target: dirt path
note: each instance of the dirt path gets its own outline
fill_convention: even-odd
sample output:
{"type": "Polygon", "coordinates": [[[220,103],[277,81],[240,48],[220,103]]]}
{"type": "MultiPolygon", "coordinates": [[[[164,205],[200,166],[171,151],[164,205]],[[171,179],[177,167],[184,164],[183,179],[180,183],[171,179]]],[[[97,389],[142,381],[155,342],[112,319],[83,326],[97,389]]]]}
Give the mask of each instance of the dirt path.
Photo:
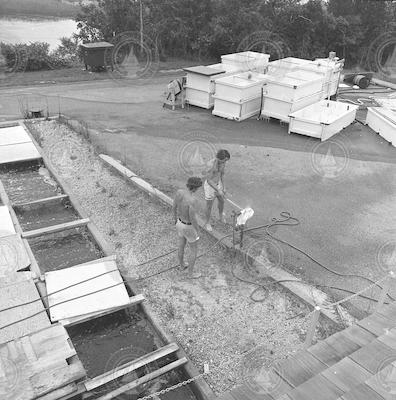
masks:
{"type": "MultiPolygon", "coordinates": [[[[259,350],[260,356],[269,367],[274,360],[283,358],[300,349],[308,321],[303,316],[308,310],[288,294],[275,289],[261,294],[262,302],[254,302],[249,297],[254,287],[235,279],[231,273],[232,267],[237,275],[245,276],[246,272],[242,261],[234,258],[218,246],[200,259],[197,264],[204,277],[193,281],[188,274],[177,269],[150,278],[137,281],[138,286],[161,320],[164,327],[174,335],[200,370],[206,362],[213,368],[229,363],[210,374],[207,381],[218,394],[241,382],[247,364],[252,362],[248,352],[256,346],[261,346],[259,350]]],[[[127,279],[134,279],[150,275],[173,266],[177,263],[175,254],[138,268],[136,264],[172,250],[177,242],[170,211],[161,205],[155,203],[142,193],[108,170],[85,142],[68,128],[53,122],[33,122],[31,126],[33,132],[50,158],[56,143],[65,142],[64,158],[53,160],[56,168],[69,185],[90,217],[105,235],[115,246],[120,268],[127,279]]],[[[201,252],[213,245],[213,240],[202,232],[200,246],[201,252]]]]}

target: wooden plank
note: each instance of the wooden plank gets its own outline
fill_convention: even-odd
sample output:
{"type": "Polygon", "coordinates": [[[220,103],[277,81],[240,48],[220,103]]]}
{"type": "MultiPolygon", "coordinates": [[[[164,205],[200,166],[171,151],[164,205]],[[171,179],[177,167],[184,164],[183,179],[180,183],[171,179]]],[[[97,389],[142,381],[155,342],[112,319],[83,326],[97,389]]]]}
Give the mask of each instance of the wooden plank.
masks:
{"type": "Polygon", "coordinates": [[[56,359],[56,358],[65,360],[77,354],[69,339],[69,337],[65,328],[59,324],[57,324],[52,326],[48,329],[35,334],[31,335],[30,339],[38,358],[41,359],[56,359]]]}
{"type": "Polygon", "coordinates": [[[107,256],[97,259],[85,262],[86,263],[79,264],[75,266],[84,266],[89,265],[96,264],[100,262],[101,263],[111,261],[116,261],[116,255],[112,254],[114,255],[107,256]]]}
{"type": "Polygon", "coordinates": [[[339,355],[343,358],[347,356],[360,349],[360,347],[358,344],[351,340],[340,332],[337,333],[329,337],[325,340],[325,342],[336,350],[339,355]]]}
{"type": "Polygon", "coordinates": [[[27,161],[34,160],[42,158],[33,143],[27,143],[13,144],[4,146],[0,146],[0,164],[2,164],[20,161],[27,161]]]}
{"type": "Polygon", "coordinates": [[[356,343],[362,347],[372,342],[376,337],[374,334],[361,327],[357,325],[354,325],[342,331],[343,335],[345,336],[352,341],[356,343]]]}
{"type": "Polygon", "coordinates": [[[12,144],[31,143],[31,140],[28,134],[22,126],[18,125],[16,126],[10,127],[0,128],[0,146],[6,146],[12,144]]]}
{"type": "Polygon", "coordinates": [[[342,390],[335,385],[319,374],[311,379],[305,382],[301,385],[292,390],[288,395],[292,400],[335,400],[344,393],[342,390]]]}
{"type": "Polygon", "coordinates": [[[346,358],[324,371],[320,374],[339,388],[344,392],[347,392],[355,386],[363,383],[372,376],[369,372],[350,359],[346,358]]]}
{"type": "Polygon", "coordinates": [[[0,237],[0,278],[7,279],[9,275],[28,268],[31,263],[25,247],[23,242],[21,238],[17,233],[13,235],[0,237]]]}
{"type": "Polygon", "coordinates": [[[130,299],[115,261],[110,261],[102,262],[99,260],[96,264],[80,265],[56,271],[51,271],[45,274],[48,292],[49,294],[48,300],[50,307],[51,321],[57,321],[98,312],[129,304],[130,299]]]}
{"type": "Polygon", "coordinates": [[[63,319],[59,321],[62,325],[67,326],[71,326],[85,322],[89,320],[95,319],[127,308],[141,304],[146,298],[141,294],[135,295],[137,296],[130,297],[128,304],[122,305],[118,307],[112,308],[95,313],[92,313],[67,319],[63,319]]]}
{"type": "Polygon", "coordinates": [[[342,396],[341,399],[344,400],[384,400],[384,398],[371,389],[367,386],[367,385],[363,384],[357,386],[347,393],[342,396]]]}
{"type": "Polygon", "coordinates": [[[303,351],[298,353],[291,358],[284,360],[277,365],[275,364],[273,368],[277,373],[293,387],[297,387],[328,367],[325,364],[321,362],[311,354],[307,351],[303,351]]]}
{"type": "Polygon", "coordinates": [[[47,234],[54,233],[83,226],[87,225],[89,222],[89,218],[84,218],[86,219],[81,219],[74,221],[64,223],[55,225],[34,230],[29,231],[25,231],[22,233],[22,237],[27,238],[31,238],[47,234]]]}
{"type": "MultiPolygon", "coordinates": [[[[0,179],[0,197],[3,203],[9,207],[9,211],[16,231],[19,235],[22,235],[22,229],[20,225],[17,217],[6,192],[3,184],[0,179]]],[[[34,255],[27,240],[22,238],[22,241],[28,254],[31,263],[30,265],[30,269],[37,277],[41,275],[41,273],[34,255]]]]}
{"type": "Polygon", "coordinates": [[[268,394],[264,392],[253,391],[248,385],[243,385],[235,388],[230,391],[231,396],[232,400],[272,400],[272,397],[268,394]]]}
{"type": "Polygon", "coordinates": [[[384,334],[388,328],[393,327],[393,324],[391,320],[390,320],[386,317],[380,314],[376,313],[362,320],[357,322],[357,324],[372,333],[378,337],[384,334]]]}
{"type": "Polygon", "coordinates": [[[392,303],[385,305],[384,305],[379,309],[375,312],[393,321],[395,321],[396,319],[396,305],[393,301],[392,303]]]}
{"type": "MultiPolygon", "coordinates": [[[[0,288],[0,323],[0,344],[5,343],[18,338],[29,335],[39,330],[50,326],[50,322],[46,313],[35,285],[32,279],[27,280],[22,280],[14,282],[10,282],[0,288]],[[5,309],[10,307],[15,307],[6,311],[5,309]]],[[[18,274],[16,279],[20,279],[18,274]]]]}
{"type": "Polygon", "coordinates": [[[77,382],[76,384],[77,388],[76,392],[74,392],[71,394],[70,394],[57,398],[57,400],[67,400],[71,399],[73,400],[80,399],[80,397],[77,396],[82,395],[81,398],[81,400],[85,399],[84,398],[84,394],[86,394],[86,391],[84,385],[81,384],[81,382],[77,382]]]}
{"type": "Polygon", "coordinates": [[[254,375],[250,377],[250,384],[248,385],[246,384],[231,390],[231,395],[235,397],[237,392],[239,397],[242,396],[243,391],[247,396],[247,398],[253,398],[274,399],[290,391],[294,388],[286,382],[273,368],[268,369],[262,368],[254,375]]]}
{"type": "Polygon", "coordinates": [[[391,357],[396,357],[396,350],[394,350],[377,340],[374,340],[373,342],[361,349],[350,355],[349,357],[354,361],[367,370],[373,374],[377,373],[378,369],[385,360],[391,357]]]}
{"type": "Polygon", "coordinates": [[[71,383],[71,384],[65,386],[61,388],[55,390],[39,398],[41,399],[38,400],[58,400],[63,397],[69,395],[74,394],[72,395],[77,394],[78,388],[76,384],[75,383],[71,383]]]}
{"type": "Polygon", "coordinates": [[[19,203],[13,203],[13,207],[23,207],[36,205],[40,205],[46,203],[60,200],[65,199],[69,197],[67,194],[61,194],[63,195],[54,196],[40,199],[29,202],[19,203]]]}
{"type": "Polygon", "coordinates": [[[364,383],[386,400],[394,400],[396,397],[396,388],[395,384],[396,380],[396,370],[395,361],[386,366],[382,369],[375,375],[369,379],[364,383]]]}
{"type": "MultiPolygon", "coordinates": [[[[7,350],[7,354],[9,355],[11,359],[17,359],[18,357],[19,352],[17,347],[15,341],[11,341],[7,343],[6,344],[7,350]]],[[[1,346],[0,348],[1,350],[1,346]]]]}
{"type": "Polygon", "coordinates": [[[145,375],[138,379],[123,386],[122,386],[115,390],[97,399],[98,400],[110,400],[142,384],[150,381],[185,364],[188,360],[186,358],[182,358],[163,367],[157,370],[145,375]]]}
{"type": "Polygon", "coordinates": [[[338,362],[338,361],[342,359],[342,356],[338,354],[338,353],[333,347],[329,346],[326,342],[322,341],[321,341],[307,349],[307,351],[311,353],[314,356],[320,361],[328,366],[331,366],[338,362]]]}
{"type": "Polygon", "coordinates": [[[32,386],[37,397],[42,396],[51,392],[59,388],[67,385],[84,377],[85,375],[85,371],[80,361],[75,363],[65,366],[61,364],[55,364],[52,368],[35,374],[30,377],[30,382],[32,386]]]}
{"type": "Polygon", "coordinates": [[[383,335],[379,337],[378,336],[378,341],[382,342],[383,343],[389,347],[396,351],[396,329],[392,329],[383,335]]]}
{"type": "Polygon", "coordinates": [[[9,236],[16,234],[16,233],[12,219],[10,213],[8,206],[4,205],[5,206],[0,206],[0,237],[9,236]]]}
{"type": "Polygon", "coordinates": [[[34,350],[29,336],[25,336],[25,337],[20,338],[20,343],[21,343],[25,354],[29,363],[32,363],[38,360],[37,356],[34,350]]]}
{"type": "Polygon", "coordinates": [[[116,379],[140,368],[145,365],[164,357],[175,352],[179,349],[178,345],[176,343],[172,343],[154,351],[124,365],[120,367],[113,371],[109,371],[99,376],[84,382],[84,385],[87,391],[90,391],[96,388],[116,379]]]}

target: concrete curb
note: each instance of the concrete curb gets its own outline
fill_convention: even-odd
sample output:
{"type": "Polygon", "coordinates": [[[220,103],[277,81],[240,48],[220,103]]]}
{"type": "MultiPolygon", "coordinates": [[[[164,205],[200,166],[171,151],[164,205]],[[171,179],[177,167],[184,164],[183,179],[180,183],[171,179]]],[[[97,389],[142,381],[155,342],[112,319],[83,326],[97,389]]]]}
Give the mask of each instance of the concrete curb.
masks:
{"type": "MultiPolygon", "coordinates": [[[[269,275],[274,281],[295,281],[293,282],[279,282],[279,285],[286,289],[308,306],[313,309],[318,305],[318,300],[322,303],[330,302],[326,293],[316,288],[305,283],[301,280],[280,268],[272,268],[269,275]]],[[[101,154],[98,156],[106,163],[131,182],[150,196],[157,198],[164,204],[169,207],[173,205],[173,200],[162,192],[154,187],[149,183],[140,178],[126,167],[122,166],[120,162],[107,155],[101,154]]],[[[204,230],[217,240],[221,240],[222,244],[227,248],[231,250],[235,250],[243,257],[253,262],[256,261],[244,250],[233,246],[232,241],[228,238],[223,238],[223,235],[217,231],[208,232],[204,230]]],[[[340,322],[337,313],[331,309],[321,309],[321,315],[330,322],[339,325],[340,322]]],[[[198,217],[198,222],[203,230],[204,222],[202,218],[198,217]]],[[[349,316],[348,312],[342,305],[343,314],[349,316]]]]}

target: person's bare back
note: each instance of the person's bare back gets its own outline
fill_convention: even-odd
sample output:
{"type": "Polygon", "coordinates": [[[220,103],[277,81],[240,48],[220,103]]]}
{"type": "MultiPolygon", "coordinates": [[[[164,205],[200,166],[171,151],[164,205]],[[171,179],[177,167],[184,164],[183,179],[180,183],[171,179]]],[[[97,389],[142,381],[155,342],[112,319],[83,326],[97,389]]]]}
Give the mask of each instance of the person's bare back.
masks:
{"type": "Polygon", "coordinates": [[[182,222],[188,223],[195,224],[195,210],[196,200],[188,190],[181,189],[177,192],[175,200],[176,204],[177,216],[182,222]]]}

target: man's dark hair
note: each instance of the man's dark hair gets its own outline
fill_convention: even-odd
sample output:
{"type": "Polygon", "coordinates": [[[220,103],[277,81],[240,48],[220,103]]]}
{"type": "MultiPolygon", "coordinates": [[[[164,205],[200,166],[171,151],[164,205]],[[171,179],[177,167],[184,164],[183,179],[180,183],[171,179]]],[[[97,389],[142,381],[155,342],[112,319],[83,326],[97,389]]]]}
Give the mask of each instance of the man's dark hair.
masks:
{"type": "Polygon", "coordinates": [[[220,149],[217,153],[216,158],[222,161],[223,160],[228,159],[229,161],[230,157],[230,153],[227,150],[223,149],[220,149]]]}
{"type": "Polygon", "coordinates": [[[190,177],[187,182],[187,185],[186,185],[189,190],[196,189],[202,186],[202,179],[198,177],[190,177]]]}

